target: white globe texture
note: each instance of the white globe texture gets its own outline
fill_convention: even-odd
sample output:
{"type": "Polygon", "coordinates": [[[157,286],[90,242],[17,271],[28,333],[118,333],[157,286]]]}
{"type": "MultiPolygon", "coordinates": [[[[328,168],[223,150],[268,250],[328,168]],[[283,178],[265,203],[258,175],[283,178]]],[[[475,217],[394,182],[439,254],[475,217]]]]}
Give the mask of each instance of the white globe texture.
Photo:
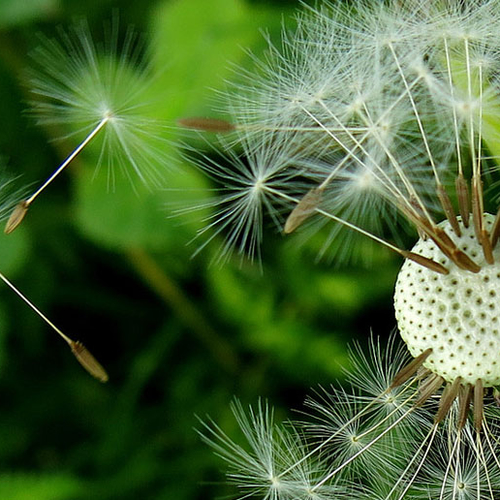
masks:
{"type": "MultiPolygon", "coordinates": [[[[461,269],[446,258],[431,239],[420,239],[413,248],[413,252],[446,265],[450,274],[439,274],[410,260],[406,260],[398,276],[394,296],[397,322],[401,335],[412,355],[416,357],[429,348],[432,352],[423,365],[449,382],[461,377],[463,383],[475,384],[478,379],[482,380],[485,387],[500,385],[500,327],[498,318],[500,311],[500,247],[494,251],[495,264],[487,264],[472,226],[465,228],[461,223],[461,236],[457,236],[451,229],[448,220],[440,223],[461,250],[467,253],[482,269],[476,273],[461,269]]],[[[484,227],[490,229],[494,221],[494,215],[484,214],[484,227]]]]}

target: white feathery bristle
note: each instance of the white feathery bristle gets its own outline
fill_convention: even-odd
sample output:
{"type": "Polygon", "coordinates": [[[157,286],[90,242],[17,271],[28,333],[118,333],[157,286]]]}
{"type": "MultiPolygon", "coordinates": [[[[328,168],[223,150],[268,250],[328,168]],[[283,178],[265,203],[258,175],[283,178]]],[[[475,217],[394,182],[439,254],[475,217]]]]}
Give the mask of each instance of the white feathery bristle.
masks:
{"type": "Polygon", "coordinates": [[[28,75],[32,102],[32,111],[40,124],[59,127],[63,139],[74,138],[81,140],[104,121],[105,125],[87,147],[91,149],[96,145],[97,170],[101,167],[107,171],[109,179],[112,183],[117,170],[131,180],[138,180],[149,186],[164,185],[162,169],[171,162],[165,153],[169,148],[165,135],[165,127],[155,117],[151,88],[156,76],[148,62],[141,39],[134,31],[129,29],[121,40],[118,34],[118,23],[114,18],[103,44],[95,42],[85,21],[75,22],[68,31],[60,30],[59,38],[43,38],[41,43],[33,53],[33,65],[28,75]]]}

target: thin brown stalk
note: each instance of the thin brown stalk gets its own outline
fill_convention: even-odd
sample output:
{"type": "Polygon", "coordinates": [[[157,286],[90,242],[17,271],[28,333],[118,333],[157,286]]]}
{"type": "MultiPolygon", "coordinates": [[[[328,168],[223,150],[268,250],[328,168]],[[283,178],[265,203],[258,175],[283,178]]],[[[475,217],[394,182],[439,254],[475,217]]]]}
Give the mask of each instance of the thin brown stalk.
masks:
{"type": "Polygon", "coordinates": [[[449,270],[446,267],[432,259],[423,256],[410,251],[406,251],[402,250],[401,255],[405,258],[409,259],[431,270],[439,273],[445,275],[449,274],[449,270]]]}
{"type": "Polygon", "coordinates": [[[457,426],[458,430],[462,430],[467,421],[468,416],[473,393],[473,387],[470,383],[462,386],[459,395],[459,409],[458,413],[457,426]]]}
{"type": "Polygon", "coordinates": [[[444,382],[444,379],[440,376],[436,374],[432,373],[422,384],[420,390],[420,394],[415,403],[415,407],[419,407],[423,405],[431,396],[437,392],[444,382]]]}
{"type": "Polygon", "coordinates": [[[493,226],[491,230],[491,245],[493,249],[496,247],[498,240],[500,236],[500,207],[497,212],[493,226]]]}
{"type": "Polygon", "coordinates": [[[478,379],[475,384],[474,389],[474,423],[476,430],[478,433],[481,431],[484,414],[484,388],[482,380],[478,379]]]}
{"type": "Polygon", "coordinates": [[[127,251],[129,261],[140,276],[177,315],[181,320],[207,349],[218,363],[227,371],[231,373],[236,372],[239,365],[239,360],[230,343],[215,330],[211,326],[195,306],[177,285],[164,271],[148,253],[138,247],[127,251]]]}
{"type": "Polygon", "coordinates": [[[423,352],[418,356],[412,360],[409,364],[402,368],[395,376],[390,386],[391,389],[397,387],[401,385],[411,378],[418,371],[429,356],[432,352],[431,347],[423,352]]]}
{"type": "Polygon", "coordinates": [[[462,381],[461,377],[457,377],[453,383],[448,383],[444,390],[440,400],[439,408],[434,420],[436,424],[442,422],[447,415],[453,403],[457,397],[459,393],[462,381]]]}

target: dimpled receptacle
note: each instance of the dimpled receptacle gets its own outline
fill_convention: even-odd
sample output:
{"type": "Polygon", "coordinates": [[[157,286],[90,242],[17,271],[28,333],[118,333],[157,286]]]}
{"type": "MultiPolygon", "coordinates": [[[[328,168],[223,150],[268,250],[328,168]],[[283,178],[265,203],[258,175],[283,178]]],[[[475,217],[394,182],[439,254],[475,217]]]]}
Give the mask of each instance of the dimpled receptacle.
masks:
{"type": "MultiPolygon", "coordinates": [[[[480,378],[485,387],[500,385],[500,248],[494,251],[495,264],[487,264],[482,248],[476,237],[474,226],[466,228],[460,223],[461,237],[454,233],[448,221],[444,221],[440,225],[454,241],[481,269],[477,274],[461,269],[447,259],[432,240],[419,239],[412,251],[446,265],[450,272],[446,275],[437,273],[407,259],[398,275],[394,297],[397,322],[402,337],[414,358],[429,348],[433,350],[423,365],[450,383],[461,376],[463,383],[475,384],[480,378]]],[[[490,229],[494,221],[494,216],[485,213],[483,221],[484,229],[490,229]]]]}

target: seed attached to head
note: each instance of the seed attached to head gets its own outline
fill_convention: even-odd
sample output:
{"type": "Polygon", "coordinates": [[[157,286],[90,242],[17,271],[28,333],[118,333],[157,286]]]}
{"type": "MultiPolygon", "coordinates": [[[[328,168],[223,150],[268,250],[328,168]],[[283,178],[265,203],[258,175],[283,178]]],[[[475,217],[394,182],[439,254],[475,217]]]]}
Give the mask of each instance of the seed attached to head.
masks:
{"type": "Polygon", "coordinates": [[[183,118],[178,120],[178,124],[186,128],[196,129],[197,130],[211,132],[218,132],[222,133],[226,132],[230,132],[236,129],[235,125],[227,121],[221,119],[198,117],[192,117],[190,118],[183,118]]]}
{"type": "MultiPolygon", "coordinates": [[[[496,261],[490,265],[484,255],[481,243],[476,236],[474,227],[461,226],[461,237],[450,231],[450,222],[444,221],[439,225],[449,233],[459,251],[473,259],[478,264],[478,272],[474,273],[460,267],[446,258],[432,240],[418,241],[411,252],[445,265],[450,273],[441,274],[410,259],[406,260],[398,276],[394,298],[398,326],[402,337],[414,357],[432,348],[432,353],[422,364],[450,384],[460,377],[463,383],[475,386],[480,379],[486,388],[500,385],[500,330],[498,297],[500,297],[500,249],[492,251],[496,261]]],[[[490,229],[496,219],[491,214],[485,214],[482,224],[486,230],[490,229]]]]}

